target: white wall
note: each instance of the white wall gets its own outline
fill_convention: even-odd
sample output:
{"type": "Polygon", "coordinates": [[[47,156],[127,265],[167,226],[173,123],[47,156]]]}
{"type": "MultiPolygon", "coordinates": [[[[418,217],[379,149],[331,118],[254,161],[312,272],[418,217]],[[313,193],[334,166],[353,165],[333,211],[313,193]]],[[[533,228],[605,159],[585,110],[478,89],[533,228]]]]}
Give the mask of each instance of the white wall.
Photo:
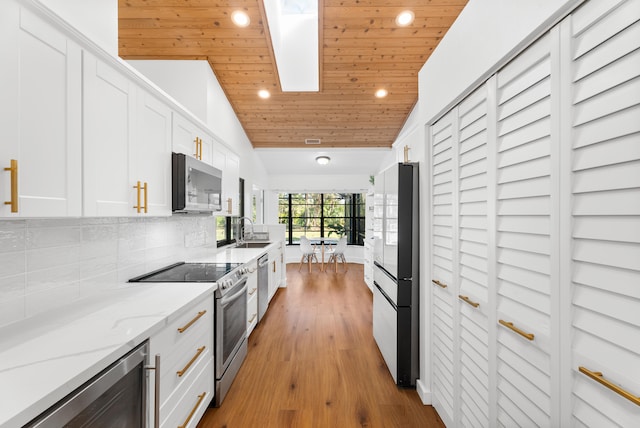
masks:
{"type": "Polygon", "coordinates": [[[118,0],[35,0],[50,9],[102,48],[114,56],[118,56],[118,0]]]}
{"type": "Polygon", "coordinates": [[[584,0],[545,0],[525,1],[503,0],[470,0],[468,4],[429,58],[419,73],[419,100],[420,118],[425,122],[432,122],[439,115],[459,101],[470,89],[485,80],[504,64],[505,60],[530,43],[533,35],[539,34],[556,22],[584,0]]]}

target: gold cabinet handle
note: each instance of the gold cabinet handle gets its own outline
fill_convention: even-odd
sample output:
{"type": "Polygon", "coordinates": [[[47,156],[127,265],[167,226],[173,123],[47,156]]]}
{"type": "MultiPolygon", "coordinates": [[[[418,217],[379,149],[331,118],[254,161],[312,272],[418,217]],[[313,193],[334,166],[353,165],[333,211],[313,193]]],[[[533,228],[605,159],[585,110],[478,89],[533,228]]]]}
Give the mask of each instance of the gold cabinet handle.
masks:
{"type": "Polygon", "coordinates": [[[527,333],[520,329],[514,326],[513,322],[508,322],[501,319],[499,322],[502,325],[508,328],[529,340],[532,341],[534,340],[534,334],[532,333],[527,333]]]}
{"type": "Polygon", "coordinates": [[[257,288],[252,288],[254,289],[251,289],[248,293],[249,296],[251,296],[256,292],[257,288]]]}
{"type": "Polygon", "coordinates": [[[196,152],[194,155],[195,158],[201,160],[202,160],[202,139],[198,137],[196,137],[194,141],[196,145],[196,152]]]}
{"type": "Polygon", "coordinates": [[[178,377],[182,377],[201,354],[205,349],[205,346],[199,347],[196,353],[192,358],[185,366],[182,370],[178,371],[177,372],[178,377]]]}
{"type": "Polygon", "coordinates": [[[141,187],[142,189],[141,182],[137,180],[137,184],[132,187],[137,190],[137,204],[132,208],[134,208],[138,211],[136,212],[139,213],[141,212],[141,187]]]}
{"type": "Polygon", "coordinates": [[[604,378],[602,372],[595,372],[591,371],[584,367],[580,366],[578,368],[580,372],[599,383],[613,391],[637,405],[640,406],[640,396],[636,396],[627,391],[619,386],[604,378]]]}
{"type": "Polygon", "coordinates": [[[144,213],[148,213],[148,183],[146,182],[144,182],[144,184],[142,188],[144,191],[144,213]]]}
{"type": "Polygon", "coordinates": [[[254,313],[250,319],[248,320],[248,324],[250,324],[254,321],[257,316],[258,315],[254,313]]]}
{"type": "Polygon", "coordinates": [[[448,287],[447,285],[443,283],[438,280],[436,280],[432,279],[432,282],[442,288],[443,288],[443,289],[448,287]]]}
{"type": "Polygon", "coordinates": [[[5,167],[4,170],[10,172],[10,186],[11,190],[10,201],[5,201],[4,204],[11,206],[11,213],[18,213],[18,161],[12,158],[10,162],[10,167],[5,167]]]}
{"type": "Polygon", "coordinates": [[[472,306],[475,308],[479,307],[480,304],[471,300],[470,299],[468,296],[461,295],[457,296],[463,301],[472,306]]]}
{"type": "Polygon", "coordinates": [[[227,210],[229,214],[232,214],[232,207],[233,203],[232,202],[232,198],[228,198],[227,200],[227,204],[228,204],[227,210]]]}
{"type": "Polygon", "coordinates": [[[273,261],[273,271],[275,274],[276,270],[276,263],[277,262],[273,261]]]}
{"type": "Polygon", "coordinates": [[[195,317],[182,327],[181,327],[177,329],[179,333],[183,333],[185,331],[191,326],[207,312],[206,310],[202,310],[204,311],[199,311],[195,317]]]}
{"type": "Polygon", "coordinates": [[[194,407],[192,409],[187,418],[183,423],[183,424],[178,426],[178,428],[185,428],[189,423],[198,408],[204,399],[206,395],[206,392],[201,393],[203,394],[198,395],[198,400],[194,407]]]}

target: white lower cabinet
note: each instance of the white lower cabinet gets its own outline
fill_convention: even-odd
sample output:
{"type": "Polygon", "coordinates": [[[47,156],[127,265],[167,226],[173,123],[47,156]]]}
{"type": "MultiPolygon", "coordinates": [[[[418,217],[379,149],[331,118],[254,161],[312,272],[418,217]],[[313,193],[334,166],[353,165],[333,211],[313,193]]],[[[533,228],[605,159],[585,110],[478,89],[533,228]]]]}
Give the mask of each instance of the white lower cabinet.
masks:
{"type": "Polygon", "coordinates": [[[430,316],[432,334],[430,353],[432,402],[447,427],[636,427],[640,418],[640,290],[640,125],[640,1],[619,0],[611,2],[586,2],[541,37],[429,128],[430,202],[431,206],[428,266],[431,281],[430,316]]]}
{"type": "Polygon", "coordinates": [[[257,324],[258,318],[258,302],[257,261],[253,261],[246,266],[249,270],[248,274],[247,287],[247,337],[249,336],[257,324]]]}
{"type": "Polygon", "coordinates": [[[40,16],[37,11],[11,0],[5,0],[0,3],[0,14],[2,21],[0,28],[0,54],[2,61],[0,68],[0,173],[0,217],[52,217],[81,215],[81,194],[82,184],[81,147],[82,67],[80,46],[40,16]]]}
{"type": "Polygon", "coordinates": [[[278,288],[286,282],[286,265],[284,261],[284,242],[281,241],[275,249],[270,250],[268,254],[269,262],[269,278],[268,282],[269,296],[269,301],[274,296],[278,288]]]}
{"type": "MultiPolygon", "coordinates": [[[[214,390],[214,344],[213,340],[214,316],[214,296],[211,294],[182,311],[165,329],[150,338],[150,354],[152,358],[160,354],[160,393],[159,397],[160,427],[186,426],[195,427],[213,398],[214,390]]],[[[150,391],[155,391],[155,378],[150,375],[150,391]]],[[[153,404],[150,404],[151,418],[153,421],[153,404]]],[[[154,394],[149,392],[150,402],[154,400],[154,394]]]]}

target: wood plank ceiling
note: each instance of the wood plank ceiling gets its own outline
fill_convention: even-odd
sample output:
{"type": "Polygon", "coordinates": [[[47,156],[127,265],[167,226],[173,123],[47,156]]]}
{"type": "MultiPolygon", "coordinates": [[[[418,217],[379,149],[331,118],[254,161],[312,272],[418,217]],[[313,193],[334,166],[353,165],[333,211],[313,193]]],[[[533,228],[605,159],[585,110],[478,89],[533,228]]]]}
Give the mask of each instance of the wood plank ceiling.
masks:
{"type": "Polygon", "coordinates": [[[391,147],[417,100],[418,94],[418,72],[468,1],[461,0],[319,0],[320,30],[320,92],[281,92],[262,0],[119,0],[119,55],[125,59],[199,59],[208,61],[254,147],[258,148],[339,147],[391,147]],[[230,15],[235,10],[245,10],[252,21],[247,28],[238,28],[231,22],[230,15]],[[408,27],[398,27],[394,21],[398,13],[408,9],[414,12],[416,20],[408,27]],[[272,96],[264,101],[257,96],[259,89],[268,89],[272,96]],[[380,88],[388,89],[389,95],[382,99],[375,98],[374,93],[380,88]],[[305,146],[304,139],[321,139],[321,146],[305,146]]]}

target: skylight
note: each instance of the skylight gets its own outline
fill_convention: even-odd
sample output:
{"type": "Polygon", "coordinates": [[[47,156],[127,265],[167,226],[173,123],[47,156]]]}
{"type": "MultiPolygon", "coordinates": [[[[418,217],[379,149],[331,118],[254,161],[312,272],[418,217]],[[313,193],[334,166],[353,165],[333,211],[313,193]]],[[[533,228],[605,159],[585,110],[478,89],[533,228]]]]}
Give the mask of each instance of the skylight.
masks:
{"type": "Polygon", "coordinates": [[[280,79],[281,87],[284,92],[311,92],[319,90],[318,28],[318,0],[264,0],[264,4],[280,79]]]}

